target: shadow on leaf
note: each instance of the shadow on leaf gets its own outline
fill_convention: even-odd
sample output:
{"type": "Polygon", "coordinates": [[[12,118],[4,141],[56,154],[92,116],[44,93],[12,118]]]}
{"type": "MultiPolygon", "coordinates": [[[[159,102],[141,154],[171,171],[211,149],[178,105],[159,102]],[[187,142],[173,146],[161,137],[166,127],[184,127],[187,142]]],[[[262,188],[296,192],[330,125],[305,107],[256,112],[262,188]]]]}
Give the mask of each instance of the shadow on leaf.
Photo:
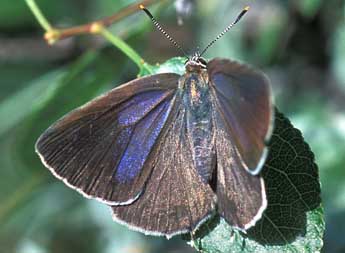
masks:
{"type": "Polygon", "coordinates": [[[289,120],[276,110],[275,119],[275,127],[270,144],[270,152],[262,173],[265,181],[268,201],[268,206],[263,215],[263,218],[252,228],[247,232],[249,237],[263,244],[283,245],[292,242],[299,236],[305,236],[307,219],[306,212],[316,208],[321,204],[320,193],[320,187],[318,175],[318,168],[314,161],[314,156],[309,147],[304,141],[300,131],[294,128],[289,121],[289,120]]]}

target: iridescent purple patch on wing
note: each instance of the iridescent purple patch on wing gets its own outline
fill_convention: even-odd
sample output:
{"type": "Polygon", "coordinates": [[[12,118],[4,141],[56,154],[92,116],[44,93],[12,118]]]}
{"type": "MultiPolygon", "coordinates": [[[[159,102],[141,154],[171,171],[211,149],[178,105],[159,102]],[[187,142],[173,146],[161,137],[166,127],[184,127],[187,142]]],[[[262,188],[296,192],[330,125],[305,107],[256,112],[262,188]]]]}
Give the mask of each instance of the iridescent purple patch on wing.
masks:
{"type": "Polygon", "coordinates": [[[139,120],[152,110],[156,106],[163,100],[168,96],[167,92],[162,90],[163,91],[150,91],[140,94],[125,102],[122,106],[123,110],[118,114],[118,119],[119,125],[125,126],[133,124],[139,120]]]}
{"type": "Polygon", "coordinates": [[[160,132],[166,121],[170,111],[170,101],[163,101],[152,111],[148,112],[148,114],[143,118],[139,122],[132,133],[130,141],[118,165],[115,176],[116,180],[122,183],[125,183],[132,180],[140,171],[158,137],[160,132]],[[147,135],[143,135],[144,129],[150,129],[150,131],[146,131],[147,135]]]}

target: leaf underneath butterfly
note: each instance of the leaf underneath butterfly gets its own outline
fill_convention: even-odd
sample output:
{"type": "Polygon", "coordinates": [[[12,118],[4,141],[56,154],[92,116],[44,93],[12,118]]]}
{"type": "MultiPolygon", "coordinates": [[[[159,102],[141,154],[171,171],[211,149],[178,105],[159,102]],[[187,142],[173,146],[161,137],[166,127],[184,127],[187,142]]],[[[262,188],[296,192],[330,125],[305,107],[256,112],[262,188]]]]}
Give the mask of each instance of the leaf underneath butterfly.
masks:
{"type": "Polygon", "coordinates": [[[164,126],[171,108],[174,92],[177,86],[178,75],[172,74],[161,74],[132,81],[126,85],[112,90],[104,95],[73,111],[61,119],[44,132],[37,142],[36,149],[42,160],[55,176],[62,179],[66,184],[82,193],[87,197],[95,198],[105,203],[114,205],[132,203],[142,191],[147,178],[151,172],[151,168],[144,168],[145,161],[164,126]],[[132,164],[128,164],[129,156],[132,164]]]}
{"type": "Polygon", "coordinates": [[[275,127],[269,147],[270,151],[262,172],[266,185],[268,201],[268,206],[261,220],[244,234],[235,229],[218,216],[204,224],[197,233],[193,246],[207,253],[248,252],[320,252],[323,244],[322,238],[325,227],[323,216],[323,210],[321,206],[320,189],[317,166],[314,162],[314,156],[309,147],[303,140],[301,133],[291,125],[288,119],[276,110],[275,117],[275,127]]]}

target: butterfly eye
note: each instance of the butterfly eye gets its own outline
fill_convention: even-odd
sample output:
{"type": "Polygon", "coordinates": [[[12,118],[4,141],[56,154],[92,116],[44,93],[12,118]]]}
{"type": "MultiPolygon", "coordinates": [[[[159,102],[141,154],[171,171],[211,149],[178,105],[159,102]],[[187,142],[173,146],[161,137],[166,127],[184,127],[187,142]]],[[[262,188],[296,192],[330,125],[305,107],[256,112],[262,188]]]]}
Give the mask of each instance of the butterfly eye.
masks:
{"type": "Polygon", "coordinates": [[[207,61],[203,58],[199,58],[198,60],[202,65],[207,66],[207,61]]]}

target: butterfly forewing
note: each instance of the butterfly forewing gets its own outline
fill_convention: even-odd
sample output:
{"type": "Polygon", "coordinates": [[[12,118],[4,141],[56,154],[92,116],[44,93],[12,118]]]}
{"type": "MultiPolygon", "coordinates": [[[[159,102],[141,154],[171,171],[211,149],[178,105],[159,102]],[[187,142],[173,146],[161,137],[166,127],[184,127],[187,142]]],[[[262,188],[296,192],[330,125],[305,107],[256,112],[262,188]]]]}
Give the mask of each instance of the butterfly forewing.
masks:
{"type": "Polygon", "coordinates": [[[243,168],[255,175],[259,173],[265,160],[267,153],[266,142],[270,137],[272,125],[272,101],[270,88],[267,80],[264,75],[251,69],[244,65],[224,59],[214,59],[208,63],[208,71],[216,109],[219,114],[217,118],[221,123],[231,139],[231,143],[237,150],[243,161],[243,168]]]}
{"type": "Polygon", "coordinates": [[[179,76],[175,74],[159,74],[134,80],[118,88],[114,89],[102,96],[71,112],[51,126],[39,139],[36,144],[36,149],[45,165],[50,169],[55,176],[61,179],[69,186],[77,190],[88,197],[95,198],[107,204],[115,205],[128,204],[132,202],[140,195],[151,172],[152,168],[144,165],[151,151],[157,143],[160,134],[166,126],[175,97],[179,76]]]}

